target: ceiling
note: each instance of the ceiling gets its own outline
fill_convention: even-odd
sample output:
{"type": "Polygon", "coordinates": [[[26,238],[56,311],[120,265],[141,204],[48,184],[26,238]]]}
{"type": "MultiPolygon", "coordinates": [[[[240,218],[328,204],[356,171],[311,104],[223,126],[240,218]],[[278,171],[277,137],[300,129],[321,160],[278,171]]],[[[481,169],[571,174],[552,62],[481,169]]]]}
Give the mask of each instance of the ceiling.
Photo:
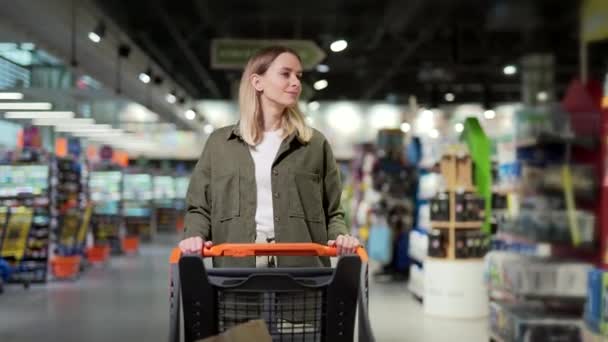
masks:
{"type": "MultiPolygon", "coordinates": [[[[578,39],[578,1],[481,0],[408,0],[338,0],[312,0],[293,2],[266,0],[239,1],[183,0],[177,1],[155,0],[96,0],[97,6],[161,67],[193,98],[232,98],[234,86],[240,76],[237,70],[213,70],[210,65],[211,41],[216,38],[263,39],[302,39],[315,41],[328,54],[324,62],[332,68],[327,75],[314,71],[305,73],[304,80],[308,84],[325,77],[330,85],[312,96],[314,100],[359,99],[405,103],[410,95],[416,95],[421,102],[443,102],[442,92],[455,92],[457,102],[480,101],[483,95],[487,101],[516,101],[521,99],[521,75],[507,76],[502,73],[504,65],[519,62],[522,56],[533,53],[550,53],[555,55],[557,95],[561,95],[569,81],[578,73],[579,46],[578,39]],[[329,46],[334,39],[346,39],[349,44],[345,52],[331,53],[329,46]]],[[[604,72],[605,46],[596,46],[590,52],[590,70],[594,73],[604,72]]]]}

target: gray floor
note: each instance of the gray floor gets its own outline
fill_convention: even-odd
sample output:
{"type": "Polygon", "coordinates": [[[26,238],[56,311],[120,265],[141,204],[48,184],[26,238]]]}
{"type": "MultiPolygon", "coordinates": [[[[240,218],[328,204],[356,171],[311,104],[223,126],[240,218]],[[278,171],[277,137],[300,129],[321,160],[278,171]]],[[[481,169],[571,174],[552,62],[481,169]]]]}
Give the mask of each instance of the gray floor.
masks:
{"type": "MultiPolygon", "coordinates": [[[[0,342],[79,341],[98,342],[119,341],[165,341],[168,329],[167,276],[168,267],[167,258],[172,240],[166,237],[164,243],[157,243],[143,248],[139,256],[115,258],[105,267],[91,268],[76,282],[56,282],[41,286],[34,286],[28,290],[15,286],[8,286],[5,294],[0,296],[0,342]]],[[[412,298],[404,284],[370,284],[370,316],[377,341],[488,341],[485,320],[469,321],[455,321],[432,319],[422,315],[421,305],[412,298]]]]}

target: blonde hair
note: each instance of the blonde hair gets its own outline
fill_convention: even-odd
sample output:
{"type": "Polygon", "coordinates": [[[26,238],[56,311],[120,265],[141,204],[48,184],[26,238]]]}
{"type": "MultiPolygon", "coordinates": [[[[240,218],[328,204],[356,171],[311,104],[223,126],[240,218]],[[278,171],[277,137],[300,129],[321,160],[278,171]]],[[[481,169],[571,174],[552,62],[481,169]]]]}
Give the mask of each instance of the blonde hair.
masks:
{"type": "MultiPolygon", "coordinates": [[[[301,59],[295,51],[289,48],[281,46],[272,46],[260,50],[249,59],[241,78],[239,90],[239,99],[240,121],[239,128],[242,139],[251,146],[255,146],[261,142],[263,135],[263,119],[260,100],[260,95],[253,86],[251,82],[251,76],[254,74],[263,75],[268,69],[274,60],[283,53],[289,53],[297,57],[301,63],[301,59]]],[[[298,102],[296,104],[286,109],[282,119],[282,126],[283,134],[289,135],[295,132],[300,141],[305,143],[311,140],[313,132],[311,128],[307,126],[303,115],[299,108],[298,102]]]]}

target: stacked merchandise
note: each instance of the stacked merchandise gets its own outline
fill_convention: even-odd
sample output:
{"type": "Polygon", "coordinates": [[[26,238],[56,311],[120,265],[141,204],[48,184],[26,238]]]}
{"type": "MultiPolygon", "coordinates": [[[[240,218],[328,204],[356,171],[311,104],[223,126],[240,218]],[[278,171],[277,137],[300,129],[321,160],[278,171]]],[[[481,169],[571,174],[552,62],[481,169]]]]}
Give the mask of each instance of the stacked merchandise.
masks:
{"type": "Polygon", "coordinates": [[[122,179],[123,175],[121,170],[114,166],[106,166],[102,168],[93,170],[90,175],[90,183],[91,199],[94,204],[93,215],[91,219],[91,223],[95,248],[99,248],[99,253],[103,254],[107,253],[108,249],[114,254],[120,254],[122,250],[121,240],[124,221],[122,213],[122,179]]]}
{"type": "Polygon", "coordinates": [[[417,212],[416,223],[410,233],[409,241],[410,245],[409,250],[409,255],[412,262],[410,268],[410,280],[408,286],[409,289],[416,298],[422,300],[424,296],[424,265],[427,254],[429,241],[428,234],[431,229],[430,204],[430,200],[436,195],[439,190],[440,176],[426,168],[419,167],[419,178],[417,200],[416,204],[417,212]]]}
{"type": "MultiPolygon", "coordinates": [[[[81,256],[85,253],[86,236],[92,209],[89,203],[88,172],[86,164],[78,158],[78,154],[57,158],[57,199],[56,203],[58,212],[58,229],[53,240],[55,246],[53,250],[55,255],[51,262],[54,276],[58,278],[72,278],[76,276],[80,269],[81,256]]],[[[72,146],[76,143],[71,141],[72,146]]]]}
{"type": "Polygon", "coordinates": [[[349,201],[343,203],[348,203],[348,207],[345,211],[350,213],[349,221],[351,229],[363,244],[368,244],[370,225],[370,213],[372,205],[376,202],[378,196],[371,186],[372,180],[371,175],[376,159],[375,147],[371,144],[362,144],[355,147],[356,153],[351,163],[350,176],[347,180],[344,185],[346,196],[349,201]]]}
{"type": "Polygon", "coordinates": [[[173,177],[169,175],[157,175],[153,177],[154,197],[154,201],[157,230],[164,232],[174,232],[176,228],[178,213],[175,202],[176,196],[176,190],[173,177]]]}
{"type": "Polygon", "coordinates": [[[23,149],[13,157],[10,164],[0,165],[0,205],[2,213],[0,231],[0,257],[8,262],[12,270],[9,282],[21,282],[25,284],[46,282],[48,262],[50,233],[56,228],[57,220],[53,202],[57,197],[55,188],[50,185],[56,183],[54,158],[43,153],[36,149],[23,149]]]}
{"type": "Polygon", "coordinates": [[[153,195],[152,175],[132,170],[124,174],[122,194],[123,204],[123,215],[125,220],[126,238],[133,240],[124,240],[131,241],[134,245],[137,238],[144,240],[151,240],[153,236],[153,219],[151,207],[151,203],[153,195]]]}
{"type": "Polygon", "coordinates": [[[472,183],[473,177],[473,168],[471,159],[465,151],[461,150],[459,152],[444,155],[440,161],[441,174],[446,184],[446,191],[441,191],[430,201],[431,231],[429,235],[429,256],[433,258],[460,259],[480,259],[486,254],[486,248],[484,234],[481,229],[483,224],[484,214],[484,201],[476,193],[472,183]]]}
{"type": "Polygon", "coordinates": [[[74,139],[69,139],[67,143],[70,154],[62,157],[57,157],[57,207],[59,214],[59,241],[55,253],[64,256],[83,254],[86,235],[87,234],[88,224],[82,225],[88,221],[85,214],[90,213],[89,174],[88,165],[80,155],[80,144],[78,140],[74,139]]]}
{"type": "Polygon", "coordinates": [[[532,340],[580,340],[582,336],[582,317],[587,288],[587,274],[598,254],[595,246],[598,216],[600,208],[597,191],[600,160],[599,146],[593,136],[582,136],[573,134],[568,124],[568,117],[558,108],[529,108],[518,113],[516,124],[517,138],[512,142],[502,142],[512,147],[514,160],[500,160],[499,172],[500,188],[510,193],[502,205],[508,214],[504,220],[498,220],[497,232],[492,243],[493,251],[487,257],[486,273],[490,291],[492,318],[491,323],[492,335],[495,340],[517,341],[532,340]]]}
{"type": "MultiPolygon", "coordinates": [[[[390,237],[389,244],[383,248],[393,251],[390,259],[384,266],[382,270],[376,273],[376,277],[388,277],[395,280],[409,279],[410,264],[409,255],[409,233],[414,224],[415,214],[415,202],[417,182],[417,169],[406,157],[403,131],[399,130],[384,129],[379,131],[377,143],[378,151],[378,158],[372,172],[372,187],[380,194],[380,199],[375,205],[376,223],[381,222],[380,227],[388,226],[390,230],[390,237]]],[[[370,238],[377,232],[381,232],[383,230],[371,229],[370,238]]],[[[374,255],[375,246],[370,246],[370,253],[374,255]]]]}
{"type": "MultiPolygon", "coordinates": [[[[486,316],[489,311],[483,274],[483,259],[488,247],[487,236],[484,230],[485,212],[485,201],[478,192],[479,177],[474,177],[483,168],[484,158],[479,158],[473,163],[474,155],[470,151],[470,144],[449,146],[439,161],[440,180],[439,191],[430,201],[430,230],[428,234],[428,254],[424,266],[424,311],[429,315],[453,318],[478,318],[486,316]]],[[[486,136],[480,131],[481,137],[486,136]]]]}

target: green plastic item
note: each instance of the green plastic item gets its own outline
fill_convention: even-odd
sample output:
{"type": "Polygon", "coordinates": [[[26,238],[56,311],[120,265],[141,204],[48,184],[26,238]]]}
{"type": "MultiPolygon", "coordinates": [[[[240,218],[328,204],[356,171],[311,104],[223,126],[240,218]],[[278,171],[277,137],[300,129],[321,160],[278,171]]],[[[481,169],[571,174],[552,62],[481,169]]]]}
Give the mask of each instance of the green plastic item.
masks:
{"type": "Polygon", "coordinates": [[[477,118],[469,117],[464,121],[464,129],[460,137],[462,141],[466,142],[472,159],[474,163],[475,172],[473,180],[478,193],[484,199],[485,205],[485,218],[482,230],[487,234],[491,234],[491,224],[490,220],[492,213],[492,186],[491,157],[492,145],[490,140],[485,133],[477,118]]]}

